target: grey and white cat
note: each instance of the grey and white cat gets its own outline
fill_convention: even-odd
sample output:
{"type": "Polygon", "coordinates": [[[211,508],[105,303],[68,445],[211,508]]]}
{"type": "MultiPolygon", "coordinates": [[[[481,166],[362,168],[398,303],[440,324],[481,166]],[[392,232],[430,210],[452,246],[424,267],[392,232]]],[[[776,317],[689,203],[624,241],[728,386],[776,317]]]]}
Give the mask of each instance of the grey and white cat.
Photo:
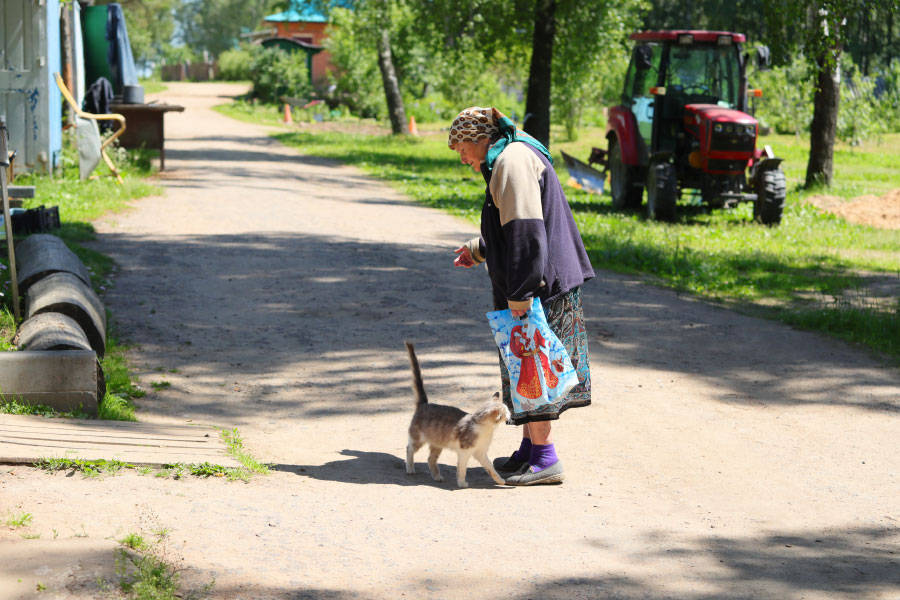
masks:
{"type": "Polygon", "coordinates": [[[495,482],[502,485],[506,482],[499,475],[488,458],[487,453],[496,427],[510,418],[509,410],[500,399],[500,394],[496,392],[491,399],[473,413],[467,413],[455,407],[428,403],[417,358],[412,343],[406,342],[413,378],[413,388],[416,399],[416,409],[409,427],[409,437],[406,462],[408,474],[415,474],[414,455],[425,443],[430,446],[428,465],[434,481],[443,481],[436,461],[444,448],[457,452],[457,485],[461,488],[467,488],[466,471],[470,457],[474,457],[488,472],[495,482]]]}

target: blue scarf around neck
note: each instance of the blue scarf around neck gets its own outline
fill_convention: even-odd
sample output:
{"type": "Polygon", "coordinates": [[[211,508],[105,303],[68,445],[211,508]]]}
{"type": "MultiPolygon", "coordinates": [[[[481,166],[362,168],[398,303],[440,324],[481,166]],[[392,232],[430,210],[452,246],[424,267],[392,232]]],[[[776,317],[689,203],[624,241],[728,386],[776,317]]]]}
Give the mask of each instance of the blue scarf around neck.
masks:
{"type": "Polygon", "coordinates": [[[498,122],[500,138],[488,149],[485,160],[485,164],[489,172],[492,171],[496,159],[509,144],[516,141],[520,141],[530,145],[539,151],[547,158],[552,166],[553,160],[547,148],[539,141],[530,135],[524,132],[518,131],[512,120],[503,115],[498,122]]]}

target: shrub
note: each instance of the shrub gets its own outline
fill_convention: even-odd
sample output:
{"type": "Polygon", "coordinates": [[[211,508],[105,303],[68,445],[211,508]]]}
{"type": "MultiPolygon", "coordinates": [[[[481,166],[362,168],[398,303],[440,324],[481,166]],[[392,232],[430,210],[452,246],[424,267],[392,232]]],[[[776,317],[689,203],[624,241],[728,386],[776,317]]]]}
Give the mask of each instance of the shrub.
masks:
{"type": "Polygon", "coordinates": [[[809,129],[813,112],[811,81],[806,62],[802,56],[798,56],[791,64],[774,68],[770,71],[758,72],[752,75],[751,87],[763,89],[763,96],[755,103],[756,115],[764,123],[772,127],[777,133],[799,135],[809,129]]]}
{"type": "Polygon", "coordinates": [[[312,90],[306,63],[306,54],[302,52],[289,52],[276,48],[265,48],[255,53],[251,65],[250,78],[253,84],[253,96],[261,101],[271,103],[279,103],[281,97],[308,97],[312,90]]]}
{"type": "Polygon", "coordinates": [[[874,94],[875,84],[874,79],[862,77],[858,69],[847,59],[842,69],[843,75],[836,136],[841,140],[853,146],[858,146],[865,140],[883,131],[883,123],[878,113],[878,101],[874,94]]]}
{"type": "Polygon", "coordinates": [[[251,79],[252,67],[254,56],[254,48],[258,49],[261,47],[245,47],[247,46],[236,49],[228,50],[220,55],[218,60],[219,68],[218,79],[229,81],[243,81],[251,79]]]}
{"type": "Polygon", "coordinates": [[[879,75],[876,87],[877,99],[877,109],[885,131],[892,132],[900,132],[900,59],[893,59],[888,66],[883,69],[879,75]]]}

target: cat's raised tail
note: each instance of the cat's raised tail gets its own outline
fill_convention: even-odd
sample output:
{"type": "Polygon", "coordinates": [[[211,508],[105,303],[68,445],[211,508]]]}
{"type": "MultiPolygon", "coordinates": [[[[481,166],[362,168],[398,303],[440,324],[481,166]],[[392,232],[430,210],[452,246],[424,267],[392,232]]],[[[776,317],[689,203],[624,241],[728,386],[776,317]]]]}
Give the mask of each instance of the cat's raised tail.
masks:
{"type": "Polygon", "coordinates": [[[413,378],[413,390],[415,394],[417,407],[428,402],[422,379],[419,363],[416,356],[414,346],[410,342],[406,341],[405,344],[408,352],[413,378]]]}

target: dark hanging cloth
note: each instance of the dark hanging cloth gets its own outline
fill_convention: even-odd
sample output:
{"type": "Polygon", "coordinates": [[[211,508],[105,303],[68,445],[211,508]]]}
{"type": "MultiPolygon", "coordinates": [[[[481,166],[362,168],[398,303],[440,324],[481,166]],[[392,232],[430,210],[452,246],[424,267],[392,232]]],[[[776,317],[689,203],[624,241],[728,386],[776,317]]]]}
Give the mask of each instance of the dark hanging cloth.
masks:
{"type": "MultiPolygon", "coordinates": [[[[112,85],[105,77],[99,77],[87,90],[83,102],[83,111],[93,114],[107,114],[111,112],[110,105],[114,97],[112,85]]],[[[114,121],[108,120],[102,120],[97,122],[101,130],[105,132],[113,126],[114,121]]]]}
{"type": "Polygon", "coordinates": [[[114,89],[121,92],[124,85],[137,85],[138,81],[136,69],[128,36],[124,15],[120,4],[116,3],[107,4],[107,18],[106,39],[108,43],[108,54],[107,58],[112,73],[114,89]]]}

